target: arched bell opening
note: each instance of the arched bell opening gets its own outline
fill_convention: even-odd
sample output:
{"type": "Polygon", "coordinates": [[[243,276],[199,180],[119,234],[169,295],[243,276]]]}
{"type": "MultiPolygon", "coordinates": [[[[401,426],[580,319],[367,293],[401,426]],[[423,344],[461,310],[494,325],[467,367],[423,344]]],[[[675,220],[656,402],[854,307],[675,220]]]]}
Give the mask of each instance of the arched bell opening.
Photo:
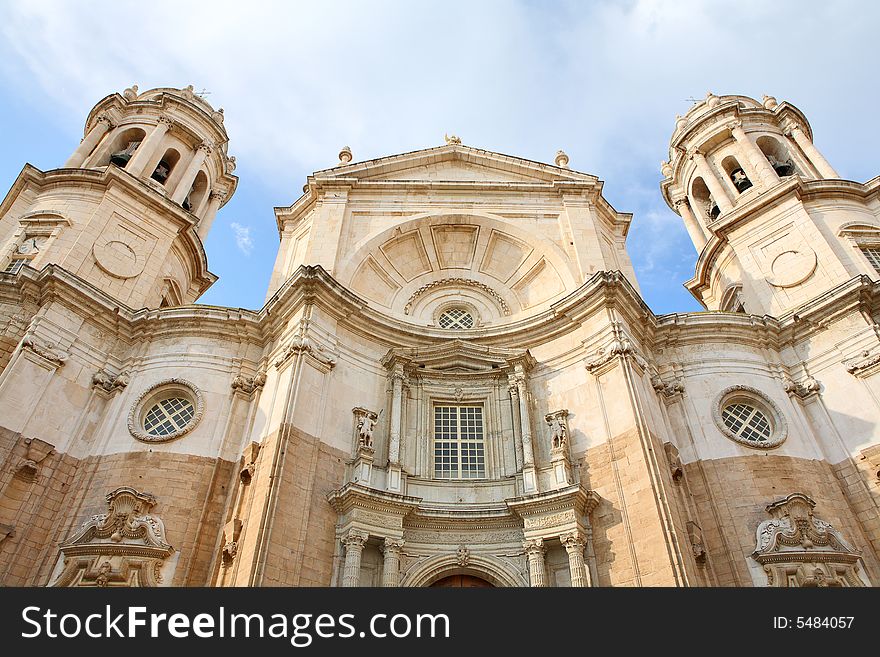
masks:
{"type": "Polygon", "coordinates": [[[753,186],[752,182],[748,177],[734,156],[726,156],[722,162],[722,167],[731,182],[738,193],[741,194],[753,186]]]}
{"type": "Polygon", "coordinates": [[[208,177],[204,171],[199,171],[189,192],[182,203],[182,207],[187,211],[195,213],[201,209],[202,204],[208,193],[208,177]]]}
{"type": "Polygon", "coordinates": [[[136,150],[144,139],[146,134],[144,130],[140,128],[129,128],[120,131],[117,135],[114,136],[108,146],[103,150],[103,154],[92,166],[100,167],[112,164],[121,168],[125,168],[136,150]]]}
{"type": "Polygon", "coordinates": [[[180,159],[180,154],[175,148],[169,148],[162,157],[151,175],[151,179],[156,181],[163,185],[165,185],[175,167],[180,159]]]}
{"type": "Polygon", "coordinates": [[[693,180],[691,188],[691,195],[704,216],[711,221],[717,218],[720,214],[720,209],[711,194],[705,182],[700,176],[693,180]]]}
{"type": "Polygon", "coordinates": [[[785,146],[773,137],[763,136],[757,139],[756,143],[759,148],[780,178],[789,176],[800,173],[794,163],[789,152],[785,146]]]}

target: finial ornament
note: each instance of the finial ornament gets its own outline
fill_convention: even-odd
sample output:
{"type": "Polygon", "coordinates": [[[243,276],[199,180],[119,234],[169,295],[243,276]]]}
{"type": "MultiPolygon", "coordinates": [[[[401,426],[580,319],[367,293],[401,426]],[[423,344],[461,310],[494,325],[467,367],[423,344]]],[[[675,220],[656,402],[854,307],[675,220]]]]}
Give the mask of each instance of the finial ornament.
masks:
{"type": "Polygon", "coordinates": [[[138,94],[138,85],[134,83],[131,87],[127,88],[123,91],[123,97],[128,101],[132,101],[136,99],[138,94]]]}
{"type": "Polygon", "coordinates": [[[662,175],[666,178],[671,178],[673,173],[673,169],[671,165],[668,161],[663,161],[660,166],[660,170],[662,175]]]}
{"type": "Polygon", "coordinates": [[[684,128],[687,124],[687,119],[686,119],[680,115],[676,115],[676,130],[680,130],[684,128]]]}
{"type": "Polygon", "coordinates": [[[220,108],[212,114],[212,117],[215,122],[222,125],[224,121],[224,108],[220,108]]]}
{"type": "Polygon", "coordinates": [[[714,108],[718,106],[720,102],[720,98],[709,91],[707,94],[705,102],[708,108],[714,108]]]}
{"type": "Polygon", "coordinates": [[[349,146],[344,146],[340,151],[338,155],[340,165],[346,164],[352,161],[353,155],[351,150],[349,146]]]}
{"type": "Polygon", "coordinates": [[[447,145],[459,145],[462,143],[460,138],[458,136],[445,134],[444,137],[447,145]]]}
{"type": "Polygon", "coordinates": [[[568,155],[562,150],[558,150],[555,157],[555,162],[556,166],[563,168],[568,168],[569,162],[570,160],[568,155]]]}
{"type": "Polygon", "coordinates": [[[762,98],[762,103],[765,109],[771,110],[775,109],[778,105],[777,100],[775,97],[764,94],[762,98]]]}

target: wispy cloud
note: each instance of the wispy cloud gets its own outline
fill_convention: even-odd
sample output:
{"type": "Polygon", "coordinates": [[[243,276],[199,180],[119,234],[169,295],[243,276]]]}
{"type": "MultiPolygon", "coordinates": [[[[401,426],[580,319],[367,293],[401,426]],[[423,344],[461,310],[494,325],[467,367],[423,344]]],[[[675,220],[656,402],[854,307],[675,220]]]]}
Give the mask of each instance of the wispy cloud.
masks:
{"type": "MultiPolygon", "coordinates": [[[[862,74],[878,57],[876,30],[880,6],[851,0],[805,5],[798,0],[738,0],[736,6],[694,0],[560,1],[553,3],[453,0],[441,3],[330,1],[318,3],[262,2],[152,0],[150,13],[134,0],[115,2],[111,13],[96,14],[66,0],[0,3],[0,88],[25,100],[45,119],[70,130],[72,145],[81,135],[83,117],[99,98],[137,82],[141,88],[193,85],[210,90],[209,102],[225,108],[226,124],[242,181],[239,198],[254,179],[268,198],[253,199],[255,215],[271,217],[270,206],[294,201],[307,174],[335,164],[340,146],[349,144],[357,161],[442,144],[445,132],[458,134],[466,144],[548,162],[560,147],[570,155],[572,167],[606,179],[605,195],[618,210],[634,212],[630,250],[644,289],[676,289],[676,293],[646,299],[656,310],[692,303],[676,284],[662,278],[657,238],[664,237],[674,259],[685,258],[691,273],[694,256],[680,221],[664,204],[659,194],[659,162],[666,158],[674,119],[705,93],[771,94],[796,104],[809,116],[818,146],[844,177],[862,180],[875,176],[880,133],[850,119],[880,104],[880,86],[860,83],[862,74]],[[809,52],[809,65],[794,66],[782,60],[792,53],[809,52]]],[[[250,247],[257,252],[274,248],[269,239],[250,247]]]]}
{"type": "Polygon", "coordinates": [[[236,222],[232,222],[230,225],[233,231],[237,248],[246,256],[250,256],[254,248],[254,241],[251,232],[251,226],[244,226],[236,222]]]}

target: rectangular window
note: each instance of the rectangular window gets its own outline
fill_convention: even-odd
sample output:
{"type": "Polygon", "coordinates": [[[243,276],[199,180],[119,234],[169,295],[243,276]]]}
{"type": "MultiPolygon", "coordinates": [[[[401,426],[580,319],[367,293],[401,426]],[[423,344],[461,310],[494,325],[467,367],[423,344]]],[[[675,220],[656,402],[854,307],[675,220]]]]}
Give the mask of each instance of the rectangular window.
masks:
{"type": "Polygon", "coordinates": [[[485,460],[483,420],[483,407],[478,406],[436,405],[434,409],[434,472],[436,478],[449,479],[474,479],[485,478],[485,460]]]}
{"type": "Polygon", "coordinates": [[[4,273],[15,274],[19,272],[23,265],[27,263],[27,259],[13,259],[9,264],[4,271],[4,273]]]}
{"type": "Polygon", "coordinates": [[[861,247],[862,251],[870,263],[879,274],[880,272],[880,246],[873,246],[871,247],[861,247]]]}

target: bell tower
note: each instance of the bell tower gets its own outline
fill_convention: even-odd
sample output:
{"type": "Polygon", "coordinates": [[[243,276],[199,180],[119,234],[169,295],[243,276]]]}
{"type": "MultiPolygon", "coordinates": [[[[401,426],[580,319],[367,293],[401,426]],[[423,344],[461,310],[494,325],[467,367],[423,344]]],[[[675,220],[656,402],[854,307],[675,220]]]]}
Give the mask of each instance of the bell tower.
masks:
{"type": "Polygon", "coordinates": [[[209,272],[203,244],[218,210],[236,191],[235,160],[227,155],[228,138],[223,123],[223,109],[215,110],[189,86],[185,88],[157,88],[139,94],[137,85],[106,97],[93,108],[86,121],[84,137],[62,168],[43,172],[27,164],[0,206],[0,269],[16,274],[24,265],[39,269],[49,264],[60,266],[131,308],[153,308],[193,303],[217,278],[209,272]]]}
{"type": "Polygon", "coordinates": [[[762,102],[743,96],[710,94],[677,119],[670,144],[669,160],[661,164],[661,190],[668,205],[681,216],[699,255],[694,278],[685,285],[707,309],[781,316],[857,275],[866,274],[877,279],[880,262],[880,223],[877,206],[878,178],[865,185],[843,180],[813,143],[812,131],[804,114],[792,104],[764,95],[762,102]]]}

